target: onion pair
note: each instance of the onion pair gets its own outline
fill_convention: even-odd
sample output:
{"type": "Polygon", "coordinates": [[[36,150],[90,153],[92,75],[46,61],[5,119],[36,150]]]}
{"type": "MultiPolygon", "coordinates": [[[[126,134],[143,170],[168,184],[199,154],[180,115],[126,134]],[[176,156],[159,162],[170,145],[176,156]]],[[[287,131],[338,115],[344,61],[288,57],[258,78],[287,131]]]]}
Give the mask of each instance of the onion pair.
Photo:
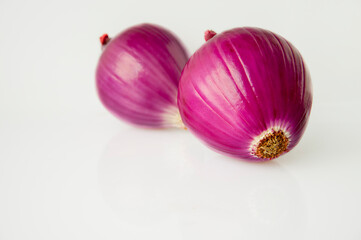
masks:
{"type": "Polygon", "coordinates": [[[290,150],[299,142],[307,124],[312,104],[312,89],[310,75],[298,50],[290,43],[280,36],[269,31],[257,28],[237,28],[216,35],[213,31],[207,31],[205,35],[206,43],[188,59],[186,52],[179,41],[168,31],[160,27],[148,24],[144,24],[129,29],[108,42],[102,39],[106,45],[98,65],[96,77],[99,96],[105,106],[117,116],[135,124],[152,127],[161,127],[182,126],[182,122],[192,132],[213,149],[232,156],[255,161],[261,161],[275,158],[290,150]]]}

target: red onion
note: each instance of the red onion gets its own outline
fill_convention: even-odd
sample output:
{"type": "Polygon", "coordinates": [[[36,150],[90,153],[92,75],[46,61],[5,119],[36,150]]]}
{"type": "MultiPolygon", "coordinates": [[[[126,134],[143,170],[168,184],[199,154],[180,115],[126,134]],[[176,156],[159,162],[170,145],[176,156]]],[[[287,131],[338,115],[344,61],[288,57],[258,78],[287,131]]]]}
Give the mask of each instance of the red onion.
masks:
{"type": "Polygon", "coordinates": [[[174,127],[182,125],[177,106],[177,91],[180,74],[184,66],[188,59],[187,53],[178,39],[169,31],[161,27],[149,24],[143,24],[128,29],[110,40],[106,34],[100,37],[100,40],[103,45],[103,51],[98,64],[96,72],[96,83],[99,97],[106,108],[116,116],[134,124],[150,127],[174,127]]]}
{"type": "Polygon", "coordinates": [[[267,30],[246,27],[248,28],[236,28],[215,36],[211,31],[207,31],[205,35],[206,43],[197,51],[193,55],[185,66],[180,79],[178,94],[178,104],[183,122],[193,133],[214,149],[232,156],[257,161],[262,161],[275,158],[295,147],[303,134],[309,118],[312,102],[312,89],[310,75],[298,50],[284,38],[267,30]]]}

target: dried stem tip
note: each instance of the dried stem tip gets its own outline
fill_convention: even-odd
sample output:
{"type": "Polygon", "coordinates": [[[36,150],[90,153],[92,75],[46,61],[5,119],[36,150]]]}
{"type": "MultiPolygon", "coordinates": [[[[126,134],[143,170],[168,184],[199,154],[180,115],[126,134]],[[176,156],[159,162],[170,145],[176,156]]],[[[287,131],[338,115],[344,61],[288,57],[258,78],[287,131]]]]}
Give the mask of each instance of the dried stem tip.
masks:
{"type": "Polygon", "coordinates": [[[217,33],[212,30],[207,30],[204,35],[205,42],[206,41],[207,41],[212,38],[216,35],[216,34],[217,33]]]}
{"type": "Polygon", "coordinates": [[[100,38],[100,41],[102,45],[106,45],[108,43],[109,39],[108,35],[107,34],[103,34],[100,38]]]}
{"type": "Polygon", "coordinates": [[[255,154],[260,158],[271,159],[275,158],[279,156],[284,152],[287,151],[288,143],[289,145],[289,140],[288,138],[282,130],[278,130],[270,133],[263,137],[259,142],[257,146],[255,154]]]}

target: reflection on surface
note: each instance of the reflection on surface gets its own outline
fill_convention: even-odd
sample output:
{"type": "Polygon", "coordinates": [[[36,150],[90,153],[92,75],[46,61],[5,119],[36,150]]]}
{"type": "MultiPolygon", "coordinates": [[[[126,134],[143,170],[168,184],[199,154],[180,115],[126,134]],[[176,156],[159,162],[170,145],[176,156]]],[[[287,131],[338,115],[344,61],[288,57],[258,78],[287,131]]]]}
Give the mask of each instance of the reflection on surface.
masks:
{"type": "Polygon", "coordinates": [[[171,235],[186,239],[198,239],[202,238],[215,239],[265,239],[269,236],[278,236],[281,240],[290,237],[294,239],[303,239],[302,233],[307,220],[307,214],[304,201],[298,185],[294,178],[275,161],[266,163],[253,163],[243,162],[219,155],[207,149],[186,131],[161,131],[137,129],[127,129],[119,134],[110,141],[99,162],[99,180],[105,200],[117,215],[124,226],[139,231],[147,231],[152,229],[150,234],[167,230],[171,235]]]}

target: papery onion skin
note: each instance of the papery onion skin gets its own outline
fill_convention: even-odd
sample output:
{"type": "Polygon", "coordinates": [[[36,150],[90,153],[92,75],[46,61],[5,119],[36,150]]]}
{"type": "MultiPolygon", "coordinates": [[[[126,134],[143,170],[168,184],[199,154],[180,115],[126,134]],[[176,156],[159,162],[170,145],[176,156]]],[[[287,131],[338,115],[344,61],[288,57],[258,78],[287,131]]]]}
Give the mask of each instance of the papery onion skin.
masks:
{"type": "Polygon", "coordinates": [[[151,24],[141,24],[128,29],[113,38],[109,39],[106,34],[100,37],[101,44],[104,44],[102,54],[99,60],[96,72],[96,84],[99,98],[105,107],[116,116],[131,123],[147,127],[161,128],[172,127],[179,127],[183,125],[180,118],[177,106],[177,93],[179,78],[182,70],[188,59],[187,52],[178,39],[169,31],[159,26],[151,24]]]}
{"type": "Polygon", "coordinates": [[[178,104],[181,116],[185,126],[212,148],[228,155],[253,161],[263,161],[275,158],[294,148],[300,140],[305,130],[310,114],[312,103],[312,90],[310,74],[298,50],[290,43],[282,37],[269,31],[259,28],[245,27],[234,29],[218,34],[209,40],[197,51],[193,54],[182,72],[178,92],[178,104]]]}

